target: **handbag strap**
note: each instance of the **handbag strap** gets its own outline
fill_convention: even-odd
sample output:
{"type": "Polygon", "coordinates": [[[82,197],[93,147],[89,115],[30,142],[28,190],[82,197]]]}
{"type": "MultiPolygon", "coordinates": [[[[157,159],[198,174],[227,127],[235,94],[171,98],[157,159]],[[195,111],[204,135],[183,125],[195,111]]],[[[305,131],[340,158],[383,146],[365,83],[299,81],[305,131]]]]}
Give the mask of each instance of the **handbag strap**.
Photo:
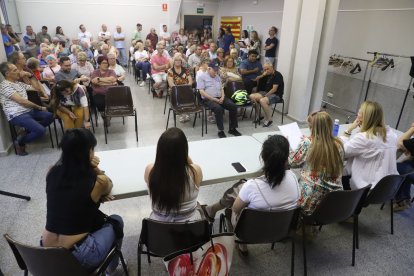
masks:
{"type": "Polygon", "coordinates": [[[258,190],[262,196],[263,199],[268,206],[269,210],[273,209],[272,208],[271,206],[264,195],[258,184],[256,180],[254,178],[253,182],[254,181],[258,190]]]}

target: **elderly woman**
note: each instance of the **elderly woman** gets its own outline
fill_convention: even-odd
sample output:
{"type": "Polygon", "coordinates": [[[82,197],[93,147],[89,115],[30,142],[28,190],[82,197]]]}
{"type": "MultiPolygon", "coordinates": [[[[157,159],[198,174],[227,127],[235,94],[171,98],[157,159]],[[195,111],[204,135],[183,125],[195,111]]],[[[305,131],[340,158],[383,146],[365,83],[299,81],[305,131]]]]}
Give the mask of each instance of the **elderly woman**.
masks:
{"type": "Polygon", "coordinates": [[[80,50],[81,52],[81,47],[78,45],[73,45],[69,48],[71,49],[71,54],[69,56],[71,63],[72,64],[77,63],[77,54],[80,50]]]}
{"type": "Polygon", "coordinates": [[[149,62],[150,57],[148,53],[144,48],[144,47],[143,43],[137,41],[136,46],[136,50],[134,54],[135,64],[136,69],[142,71],[142,81],[139,85],[140,87],[144,86],[147,78],[147,74],[149,74],[151,69],[151,65],[149,62]]]}
{"type": "Polygon", "coordinates": [[[44,47],[40,49],[40,53],[37,58],[38,58],[40,65],[41,68],[43,68],[47,66],[47,64],[46,57],[51,54],[51,51],[49,47],[44,47]]]}
{"type": "Polygon", "coordinates": [[[224,63],[224,67],[220,67],[219,72],[223,85],[226,86],[227,82],[232,81],[241,81],[242,79],[240,73],[239,73],[237,68],[235,65],[235,61],[233,57],[229,56],[225,58],[224,63]]]}
{"type": "Polygon", "coordinates": [[[27,60],[27,66],[33,73],[37,80],[41,80],[41,70],[39,60],[33,57],[32,57],[27,60]]]}
{"type": "MultiPolygon", "coordinates": [[[[93,74],[94,69],[93,65],[88,61],[87,60],[87,56],[85,52],[78,52],[77,57],[77,63],[72,64],[71,68],[76,70],[81,75],[83,75],[89,78],[91,78],[92,72],[93,74]]],[[[90,82],[89,81],[87,82],[83,82],[83,85],[88,86],[90,82]]]]}
{"type": "Polygon", "coordinates": [[[224,49],[222,48],[218,48],[217,51],[217,58],[213,59],[219,66],[219,67],[223,67],[224,65],[224,49]]]}
{"type": "Polygon", "coordinates": [[[76,128],[82,128],[80,127],[90,128],[90,116],[88,106],[88,102],[86,92],[82,86],[76,83],[65,80],[61,80],[53,87],[52,91],[51,106],[58,117],[62,119],[64,128],[66,130],[76,128]]]}
{"type": "Polygon", "coordinates": [[[108,87],[115,86],[117,85],[117,79],[116,74],[114,70],[109,69],[109,62],[107,56],[99,56],[97,61],[99,68],[94,71],[91,76],[91,79],[93,91],[93,95],[95,106],[97,107],[98,111],[103,112],[105,108],[105,94],[107,91],[108,87]]]}
{"type": "Polygon", "coordinates": [[[53,55],[48,55],[46,58],[48,65],[43,71],[43,80],[45,80],[52,84],[55,82],[55,75],[60,69],[61,68],[57,61],[56,57],[53,55]]]}
{"type": "Polygon", "coordinates": [[[123,67],[120,65],[116,63],[117,56],[113,53],[110,53],[106,56],[108,57],[109,65],[109,69],[115,71],[117,77],[117,81],[118,85],[123,85],[123,81],[125,80],[125,75],[126,73],[123,67]]]}

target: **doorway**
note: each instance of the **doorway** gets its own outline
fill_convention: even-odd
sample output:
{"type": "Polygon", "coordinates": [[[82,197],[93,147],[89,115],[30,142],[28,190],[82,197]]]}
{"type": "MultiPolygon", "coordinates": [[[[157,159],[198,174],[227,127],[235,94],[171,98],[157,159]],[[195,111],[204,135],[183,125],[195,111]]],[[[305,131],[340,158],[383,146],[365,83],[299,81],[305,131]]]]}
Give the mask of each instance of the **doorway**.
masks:
{"type": "Polygon", "coordinates": [[[184,15],[184,29],[189,31],[198,30],[203,30],[204,28],[208,28],[213,32],[214,32],[213,25],[213,20],[214,16],[198,15],[184,15]]]}

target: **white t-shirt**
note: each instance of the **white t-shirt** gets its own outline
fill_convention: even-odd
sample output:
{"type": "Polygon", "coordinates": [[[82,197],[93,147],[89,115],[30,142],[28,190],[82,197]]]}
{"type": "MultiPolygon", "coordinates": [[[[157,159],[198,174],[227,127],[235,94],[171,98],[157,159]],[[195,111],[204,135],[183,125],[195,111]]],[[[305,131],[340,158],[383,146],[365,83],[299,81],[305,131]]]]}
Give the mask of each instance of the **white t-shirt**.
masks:
{"type": "Polygon", "coordinates": [[[101,31],[98,33],[98,38],[105,37],[105,39],[111,38],[111,33],[108,31],[105,32],[101,31]]]}
{"type": "Polygon", "coordinates": [[[169,32],[167,31],[168,32],[161,31],[159,35],[161,41],[161,38],[166,41],[166,46],[169,46],[169,43],[171,39],[171,36],[169,32]]]}
{"type": "Polygon", "coordinates": [[[140,59],[145,58],[149,59],[149,56],[146,50],[140,51],[137,50],[134,54],[134,56],[135,60],[136,60],[140,59]]]}
{"type": "Polygon", "coordinates": [[[90,32],[86,31],[84,32],[80,32],[78,33],[78,37],[82,43],[84,41],[88,43],[88,47],[90,47],[91,41],[92,36],[90,32]]]}
{"type": "Polygon", "coordinates": [[[33,109],[25,107],[15,101],[9,98],[16,93],[23,98],[27,100],[28,98],[26,90],[33,90],[33,87],[22,82],[15,82],[15,83],[5,80],[0,84],[0,104],[1,104],[8,121],[9,121],[18,116],[28,112],[33,109]]]}
{"type": "Polygon", "coordinates": [[[287,170],[284,178],[281,183],[273,188],[267,183],[264,176],[254,179],[252,179],[244,183],[239,193],[239,197],[243,202],[248,203],[249,208],[261,210],[288,210],[296,207],[300,196],[300,190],[297,178],[293,172],[289,170],[287,170]]]}

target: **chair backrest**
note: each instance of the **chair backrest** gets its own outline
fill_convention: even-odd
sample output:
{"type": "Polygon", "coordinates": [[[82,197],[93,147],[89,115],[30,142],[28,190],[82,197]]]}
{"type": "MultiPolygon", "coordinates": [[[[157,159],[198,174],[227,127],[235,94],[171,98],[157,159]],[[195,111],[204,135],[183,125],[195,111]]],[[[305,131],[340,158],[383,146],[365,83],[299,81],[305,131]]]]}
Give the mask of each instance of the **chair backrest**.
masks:
{"type": "Polygon", "coordinates": [[[196,102],[195,95],[190,85],[177,85],[179,86],[175,86],[171,87],[171,106],[176,109],[188,107],[192,107],[196,105],[196,102]]]}
{"type": "Polygon", "coordinates": [[[381,204],[388,201],[392,200],[395,196],[404,180],[404,177],[399,175],[389,175],[382,178],[369,193],[365,201],[364,207],[370,204],[381,204]]]}
{"type": "Polygon", "coordinates": [[[142,228],[139,242],[146,245],[148,251],[157,256],[163,257],[180,250],[192,247],[199,244],[201,245],[210,240],[210,227],[207,220],[202,220],[190,222],[176,223],[170,223],[157,221],[150,219],[144,218],[142,222],[142,228]]]}
{"type": "Polygon", "coordinates": [[[244,83],[241,81],[228,81],[224,90],[225,91],[225,95],[227,98],[231,98],[231,97],[235,91],[240,90],[245,90],[244,83]]]}
{"type": "Polygon", "coordinates": [[[11,244],[16,248],[25,264],[26,264],[29,272],[35,276],[49,276],[56,275],[65,276],[74,275],[81,276],[89,274],[80,264],[70,251],[61,247],[36,247],[23,244],[13,239],[6,234],[5,237],[9,244],[11,244]]]}
{"type": "Polygon", "coordinates": [[[129,86],[112,86],[114,87],[109,87],[105,95],[106,109],[109,110],[115,109],[116,110],[121,109],[123,110],[132,112],[133,110],[133,103],[131,91],[129,86]]]}
{"type": "Polygon", "coordinates": [[[322,199],[312,214],[308,216],[304,216],[304,220],[308,223],[314,223],[320,225],[322,225],[340,222],[345,220],[353,215],[360,204],[361,200],[365,200],[363,197],[371,187],[371,184],[363,188],[354,190],[348,190],[334,191],[330,192],[324,197],[322,199]]]}
{"type": "Polygon", "coordinates": [[[26,93],[27,91],[28,100],[40,106],[42,106],[43,105],[40,97],[39,92],[31,90],[27,90],[26,93]]]}
{"type": "Polygon", "coordinates": [[[27,267],[22,257],[16,247],[13,240],[11,238],[8,234],[4,234],[4,236],[10,247],[14,255],[20,269],[23,270],[27,270],[27,267]]]}
{"type": "Polygon", "coordinates": [[[289,233],[292,228],[292,226],[297,224],[292,222],[298,218],[298,214],[299,208],[295,209],[282,211],[270,211],[256,210],[248,208],[244,208],[235,227],[234,232],[237,238],[242,241],[249,244],[270,243],[279,241],[289,236],[289,233]]]}

